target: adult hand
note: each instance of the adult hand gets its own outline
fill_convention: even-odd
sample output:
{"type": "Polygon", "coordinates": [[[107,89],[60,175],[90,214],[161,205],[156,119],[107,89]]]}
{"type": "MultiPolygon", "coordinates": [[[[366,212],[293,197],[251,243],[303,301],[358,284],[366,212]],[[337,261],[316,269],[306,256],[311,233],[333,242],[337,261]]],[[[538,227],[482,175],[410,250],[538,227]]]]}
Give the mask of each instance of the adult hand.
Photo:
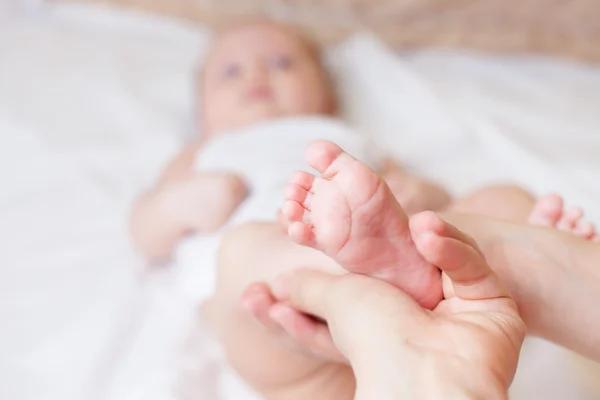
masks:
{"type": "Polygon", "coordinates": [[[445,226],[443,234],[424,230],[421,236],[416,228],[415,243],[426,258],[431,258],[445,273],[445,298],[433,312],[423,309],[405,293],[386,283],[369,277],[350,274],[335,276],[312,270],[301,270],[280,278],[272,287],[273,294],[278,301],[269,309],[269,316],[295,339],[325,354],[337,348],[353,367],[358,381],[357,398],[374,399],[398,398],[403,395],[409,398],[505,398],[516,369],[521,346],[525,335],[525,327],[516,306],[471,239],[449,226],[445,226]],[[326,324],[307,316],[306,313],[322,319],[326,324]]]}

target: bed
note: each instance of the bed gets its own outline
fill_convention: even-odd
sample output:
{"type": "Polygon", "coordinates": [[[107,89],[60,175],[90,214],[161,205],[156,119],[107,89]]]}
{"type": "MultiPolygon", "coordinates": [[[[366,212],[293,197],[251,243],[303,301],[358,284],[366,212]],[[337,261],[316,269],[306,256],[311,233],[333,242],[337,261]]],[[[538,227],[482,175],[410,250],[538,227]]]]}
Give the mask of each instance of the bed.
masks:
{"type": "MultiPolygon", "coordinates": [[[[0,234],[3,263],[0,272],[0,399],[39,399],[84,400],[175,399],[243,400],[256,398],[225,364],[221,351],[198,315],[193,290],[202,278],[177,264],[148,268],[132,250],[127,233],[127,217],[133,197],[150,184],[181,143],[195,133],[193,75],[208,40],[208,31],[195,25],[154,15],[89,5],[43,5],[33,2],[27,7],[14,6],[0,14],[0,234]]],[[[537,194],[558,190],[569,202],[582,205],[592,221],[600,222],[600,112],[600,68],[590,64],[535,56],[504,56],[447,50],[393,52],[376,37],[365,32],[348,37],[330,51],[328,59],[342,90],[344,116],[352,123],[375,135],[376,141],[417,172],[444,183],[456,196],[493,180],[519,182],[537,194]]],[[[581,383],[570,353],[543,341],[530,338],[523,349],[523,356],[511,394],[512,399],[591,399],[596,397],[581,383]]]]}

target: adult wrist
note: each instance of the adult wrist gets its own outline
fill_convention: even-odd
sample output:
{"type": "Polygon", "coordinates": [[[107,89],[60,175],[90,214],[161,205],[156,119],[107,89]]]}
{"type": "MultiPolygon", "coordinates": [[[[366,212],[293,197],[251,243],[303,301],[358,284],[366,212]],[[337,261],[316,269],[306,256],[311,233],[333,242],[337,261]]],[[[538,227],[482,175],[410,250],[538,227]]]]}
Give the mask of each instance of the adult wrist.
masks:
{"type": "Polygon", "coordinates": [[[443,362],[437,365],[421,365],[417,374],[412,398],[427,400],[443,399],[452,400],[508,400],[508,388],[490,372],[480,366],[458,362],[443,362]]]}
{"type": "Polygon", "coordinates": [[[386,400],[405,399],[428,400],[506,400],[508,396],[508,387],[491,372],[479,365],[475,365],[456,357],[441,357],[432,353],[412,350],[389,350],[377,357],[365,357],[362,365],[353,365],[357,381],[356,400],[367,400],[371,399],[386,400]]]}

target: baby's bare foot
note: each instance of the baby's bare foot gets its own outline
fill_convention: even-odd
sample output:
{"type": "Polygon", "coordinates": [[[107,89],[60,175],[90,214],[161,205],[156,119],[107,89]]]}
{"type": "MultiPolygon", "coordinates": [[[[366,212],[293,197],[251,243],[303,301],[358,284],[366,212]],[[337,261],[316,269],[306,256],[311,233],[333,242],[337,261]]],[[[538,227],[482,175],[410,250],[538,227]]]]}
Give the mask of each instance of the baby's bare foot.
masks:
{"type": "Polygon", "coordinates": [[[297,243],[319,249],[332,258],[348,271],[373,276],[395,285],[410,295],[424,307],[432,309],[442,298],[440,271],[420,255],[411,238],[407,216],[381,177],[333,143],[324,141],[318,141],[311,144],[307,150],[307,163],[322,174],[322,178],[303,172],[297,172],[286,190],[283,214],[290,222],[288,233],[297,243]]]}
{"type": "Polygon", "coordinates": [[[533,225],[555,228],[559,230],[571,233],[582,238],[596,241],[600,240],[600,236],[597,233],[595,227],[591,222],[582,220],[583,216],[583,210],[579,207],[571,207],[564,210],[564,201],[558,194],[549,194],[540,198],[535,205],[529,217],[529,223],[533,225]]]}

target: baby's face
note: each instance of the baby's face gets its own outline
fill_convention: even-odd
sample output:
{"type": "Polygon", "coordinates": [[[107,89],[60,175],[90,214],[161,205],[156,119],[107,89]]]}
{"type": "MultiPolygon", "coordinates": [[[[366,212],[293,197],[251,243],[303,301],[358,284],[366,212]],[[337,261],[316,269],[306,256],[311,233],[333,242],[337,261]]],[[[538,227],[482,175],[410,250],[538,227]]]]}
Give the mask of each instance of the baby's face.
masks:
{"type": "Polygon", "coordinates": [[[203,79],[203,108],[204,128],[210,133],[216,133],[244,127],[265,120],[286,116],[318,114],[330,114],[333,109],[333,98],[322,67],[306,43],[298,36],[282,27],[273,24],[263,23],[239,27],[224,34],[217,41],[206,63],[203,79]]]}

